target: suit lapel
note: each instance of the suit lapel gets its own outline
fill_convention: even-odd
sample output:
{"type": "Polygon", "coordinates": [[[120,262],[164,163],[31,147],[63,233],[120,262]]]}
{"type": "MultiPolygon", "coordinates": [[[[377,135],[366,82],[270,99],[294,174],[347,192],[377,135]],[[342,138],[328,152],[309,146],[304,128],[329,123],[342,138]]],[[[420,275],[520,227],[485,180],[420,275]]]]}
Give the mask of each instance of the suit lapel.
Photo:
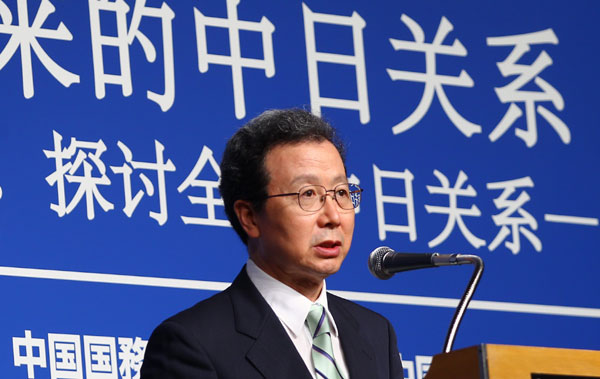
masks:
{"type": "Polygon", "coordinates": [[[339,335],[340,341],[349,373],[350,378],[372,378],[376,371],[375,360],[372,346],[361,333],[361,327],[357,321],[338,298],[328,294],[328,299],[329,309],[335,320],[339,335]]]}
{"type": "Polygon", "coordinates": [[[248,351],[246,357],[259,372],[266,378],[310,379],[311,375],[280,321],[252,283],[249,278],[244,267],[230,288],[236,327],[238,332],[254,339],[255,342],[248,351]]]}

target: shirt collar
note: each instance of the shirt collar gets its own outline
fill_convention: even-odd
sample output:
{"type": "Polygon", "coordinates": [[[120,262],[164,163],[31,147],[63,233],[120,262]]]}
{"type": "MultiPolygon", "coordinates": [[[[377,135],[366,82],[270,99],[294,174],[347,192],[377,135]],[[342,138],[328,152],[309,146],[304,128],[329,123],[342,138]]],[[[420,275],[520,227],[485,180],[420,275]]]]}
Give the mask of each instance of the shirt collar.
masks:
{"type": "MultiPolygon", "coordinates": [[[[246,270],[250,279],[277,316],[295,336],[299,336],[303,332],[305,321],[313,302],[295,290],[267,274],[261,269],[249,258],[246,264],[246,270]]],[[[314,302],[320,304],[325,308],[333,335],[337,337],[337,327],[333,318],[329,311],[328,306],[325,281],[323,281],[323,287],[318,299],[314,302]]]]}

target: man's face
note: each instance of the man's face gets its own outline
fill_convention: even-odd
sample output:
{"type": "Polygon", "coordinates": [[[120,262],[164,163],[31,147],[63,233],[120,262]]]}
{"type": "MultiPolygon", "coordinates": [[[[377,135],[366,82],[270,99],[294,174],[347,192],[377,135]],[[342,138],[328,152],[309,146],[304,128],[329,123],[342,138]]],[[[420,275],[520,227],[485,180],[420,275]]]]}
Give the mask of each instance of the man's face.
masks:
{"type": "MultiPolygon", "coordinates": [[[[350,247],[353,233],[355,212],[351,210],[342,210],[331,196],[327,196],[323,208],[315,212],[307,212],[300,208],[297,196],[267,198],[264,208],[255,216],[259,235],[255,240],[256,246],[251,252],[252,259],[267,273],[293,288],[312,283],[321,283],[324,278],[338,271],[350,247]]],[[[333,189],[336,185],[347,182],[344,166],[338,151],[329,141],[278,145],[266,154],[265,167],[270,179],[267,189],[268,195],[296,192],[303,186],[314,184],[322,185],[327,189],[333,189]]]]}

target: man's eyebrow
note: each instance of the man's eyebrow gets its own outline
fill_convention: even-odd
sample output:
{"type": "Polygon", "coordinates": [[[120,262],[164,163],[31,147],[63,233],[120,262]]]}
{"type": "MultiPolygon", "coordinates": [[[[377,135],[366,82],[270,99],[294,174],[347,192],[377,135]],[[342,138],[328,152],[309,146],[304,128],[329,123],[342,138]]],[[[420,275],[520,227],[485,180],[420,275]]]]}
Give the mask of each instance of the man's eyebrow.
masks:
{"type": "Polygon", "coordinates": [[[341,183],[346,183],[348,181],[348,177],[347,179],[346,175],[339,175],[333,179],[336,184],[341,183]]]}

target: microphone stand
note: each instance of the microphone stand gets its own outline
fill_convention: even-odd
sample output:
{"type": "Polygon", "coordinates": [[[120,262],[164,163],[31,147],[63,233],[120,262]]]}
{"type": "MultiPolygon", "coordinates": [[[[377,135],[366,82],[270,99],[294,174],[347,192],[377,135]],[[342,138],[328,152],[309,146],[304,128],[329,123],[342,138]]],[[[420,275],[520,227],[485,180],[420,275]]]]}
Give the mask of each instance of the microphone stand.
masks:
{"type": "MultiPolygon", "coordinates": [[[[481,278],[484,266],[483,261],[479,256],[473,255],[459,255],[455,264],[474,264],[475,266],[474,270],[469,283],[461,299],[455,312],[448,331],[445,342],[443,352],[447,353],[451,351],[453,346],[457,331],[470,301],[481,278]]],[[[431,259],[435,262],[435,256],[431,259]]]]}

